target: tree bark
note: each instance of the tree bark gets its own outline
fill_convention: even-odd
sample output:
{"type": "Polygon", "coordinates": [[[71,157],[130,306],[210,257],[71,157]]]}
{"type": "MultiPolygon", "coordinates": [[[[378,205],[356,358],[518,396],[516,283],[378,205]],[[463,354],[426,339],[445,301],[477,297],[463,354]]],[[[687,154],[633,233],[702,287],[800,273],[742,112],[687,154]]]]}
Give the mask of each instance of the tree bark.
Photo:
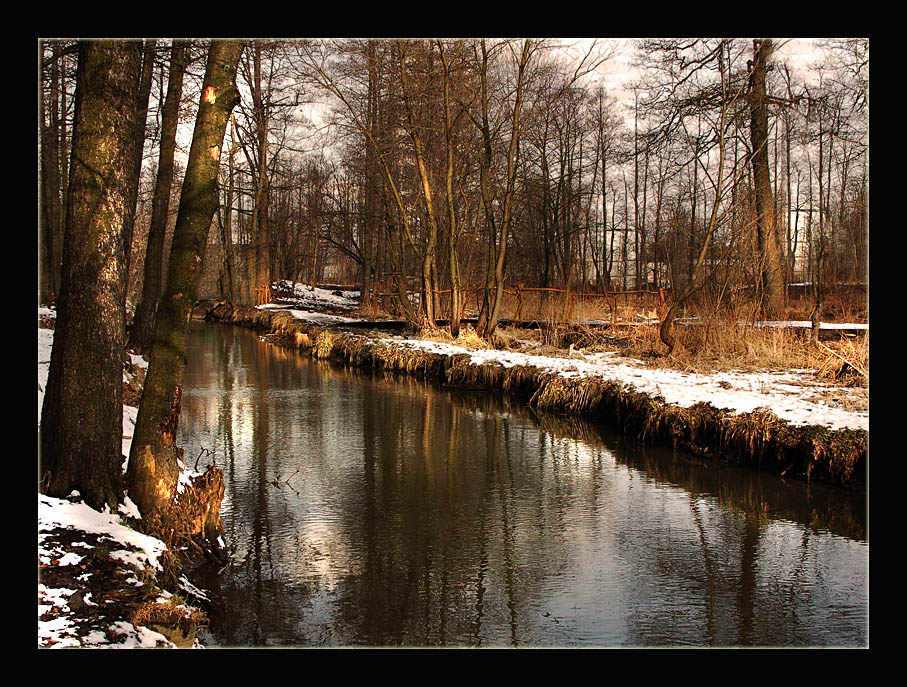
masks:
{"type": "Polygon", "coordinates": [[[98,509],[108,506],[115,510],[122,499],[122,382],[128,245],[126,239],[133,165],[133,140],[142,45],[131,41],[83,41],[79,46],[71,170],[63,246],[62,274],[53,350],[41,420],[40,446],[42,489],[51,496],[64,497],[77,489],[88,505],[98,509]]]}
{"type": "Polygon", "coordinates": [[[204,500],[203,514],[187,522],[184,506],[190,501],[185,492],[179,496],[176,489],[180,471],[180,452],[174,443],[178,427],[189,321],[203,262],[209,228],[218,202],[216,182],[227,120],[240,97],[235,83],[237,64],[245,42],[212,40],[169,259],[167,286],[158,308],[145,388],[136,424],[126,479],[129,496],[135,502],[147,523],[164,534],[184,538],[202,536],[212,549],[220,526],[219,509],[223,491],[222,475],[212,468],[206,475],[208,488],[196,495],[204,500]]]}
{"type": "Polygon", "coordinates": [[[752,163],[755,192],[757,241],[760,255],[763,286],[763,311],[767,317],[779,316],[784,302],[783,270],[776,232],[775,213],[769,167],[768,144],[768,112],[766,98],[766,79],[768,60],[773,48],[771,39],[753,40],[753,65],[751,75],[749,98],[751,118],[751,143],[753,152],[752,163]]]}
{"type": "Polygon", "coordinates": [[[131,327],[128,347],[139,354],[147,352],[151,345],[155,315],[162,288],[163,255],[174,170],[174,155],[183,78],[188,63],[186,44],[175,40],[171,50],[171,57],[166,98],[162,110],[162,124],[158,171],[152,203],[152,215],[150,223],[144,265],[142,295],[131,327]]]}

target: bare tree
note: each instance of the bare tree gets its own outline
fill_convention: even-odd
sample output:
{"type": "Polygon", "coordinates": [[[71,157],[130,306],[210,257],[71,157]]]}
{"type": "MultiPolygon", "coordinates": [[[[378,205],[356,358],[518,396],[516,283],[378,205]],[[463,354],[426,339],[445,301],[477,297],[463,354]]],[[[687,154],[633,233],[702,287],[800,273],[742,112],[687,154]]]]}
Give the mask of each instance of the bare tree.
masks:
{"type": "Polygon", "coordinates": [[[725,190],[726,139],[730,112],[735,103],[741,96],[741,92],[732,90],[728,79],[729,46],[727,41],[722,40],[709,54],[714,58],[720,79],[719,117],[715,131],[718,153],[717,174],[714,184],[714,199],[705,235],[695,263],[684,288],[674,296],[672,303],[662,321],[660,328],[660,338],[668,348],[669,355],[677,344],[673,334],[674,317],[700,285],[699,280],[702,273],[702,268],[710,243],[718,225],[723,194],[725,190]]]}

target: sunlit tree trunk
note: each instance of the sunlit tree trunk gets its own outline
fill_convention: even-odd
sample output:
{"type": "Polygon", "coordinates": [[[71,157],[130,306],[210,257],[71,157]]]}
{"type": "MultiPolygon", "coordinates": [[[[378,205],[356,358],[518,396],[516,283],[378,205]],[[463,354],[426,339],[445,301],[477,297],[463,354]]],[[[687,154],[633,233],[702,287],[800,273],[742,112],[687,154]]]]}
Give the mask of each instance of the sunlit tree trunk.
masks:
{"type": "MultiPolygon", "coordinates": [[[[177,507],[177,488],[180,452],[174,443],[178,428],[189,321],[204,258],[209,228],[218,203],[217,176],[227,121],[240,96],[235,83],[237,64],[245,43],[238,41],[211,41],[206,71],[180,202],[169,260],[167,286],[158,308],[148,371],[134,434],[127,474],[127,491],[151,529],[157,529],[163,534],[190,537],[202,535],[211,547],[220,527],[219,507],[223,492],[223,479],[219,471],[213,471],[209,491],[194,496],[204,504],[194,521],[187,522],[177,507]]],[[[179,503],[186,503],[189,498],[184,493],[179,503]]]]}

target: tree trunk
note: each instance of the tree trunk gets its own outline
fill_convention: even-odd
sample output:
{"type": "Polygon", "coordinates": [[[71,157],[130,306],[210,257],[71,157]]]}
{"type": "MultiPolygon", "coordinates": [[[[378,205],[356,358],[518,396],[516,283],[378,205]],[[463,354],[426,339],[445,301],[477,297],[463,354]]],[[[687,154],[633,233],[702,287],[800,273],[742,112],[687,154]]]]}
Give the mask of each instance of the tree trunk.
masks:
{"type": "Polygon", "coordinates": [[[222,295],[228,299],[231,303],[235,302],[236,286],[234,276],[235,268],[233,238],[233,203],[235,187],[235,162],[236,145],[235,122],[232,112],[230,121],[231,137],[231,143],[228,158],[227,187],[225,193],[224,204],[222,208],[221,233],[221,239],[223,251],[223,269],[225,286],[222,290],[222,295]]]}
{"type": "Polygon", "coordinates": [[[485,85],[486,69],[482,71],[483,93],[483,134],[486,155],[482,156],[480,184],[482,188],[483,203],[488,220],[489,242],[488,268],[484,306],[479,318],[479,335],[491,341],[498,325],[503,298],[508,239],[512,217],[512,205],[515,189],[519,143],[521,128],[520,117],[524,94],[525,78],[530,56],[531,41],[527,39],[523,43],[522,50],[517,69],[517,80],[514,95],[514,102],[510,117],[511,132],[507,156],[507,175],[499,230],[495,225],[494,213],[488,188],[491,174],[491,138],[488,126],[486,89],[485,85]]]}
{"type": "MultiPolygon", "coordinates": [[[[60,245],[56,239],[60,234],[62,219],[60,195],[61,185],[60,167],[59,74],[57,47],[53,46],[50,65],[50,91],[48,99],[49,110],[45,113],[43,92],[39,100],[39,118],[41,125],[41,193],[40,258],[39,300],[40,304],[50,304],[55,300],[59,287],[57,264],[60,260],[60,245]],[[48,122],[44,123],[47,115],[48,122]]],[[[42,76],[46,67],[42,59],[42,76]]]]}
{"type": "Polygon", "coordinates": [[[209,228],[218,202],[216,182],[227,121],[240,96],[235,83],[237,63],[244,46],[242,41],[211,41],[205,78],[188,161],[171,249],[166,290],[158,307],[148,372],[135,429],[126,480],[129,494],[138,507],[149,529],[182,541],[202,536],[209,548],[217,550],[215,540],[220,527],[219,507],[223,494],[222,474],[211,467],[194,494],[191,488],[178,495],[176,488],[180,470],[180,451],[174,444],[179,420],[189,321],[203,262],[209,228]]]}
{"type": "MultiPolygon", "coordinates": [[[[367,140],[365,144],[364,197],[364,213],[360,245],[361,262],[360,281],[360,307],[364,308],[371,304],[370,294],[374,283],[374,247],[378,215],[377,204],[378,191],[377,187],[379,171],[375,148],[367,140]]],[[[375,41],[366,41],[366,53],[368,74],[367,111],[365,124],[373,137],[377,136],[378,110],[378,67],[375,41]]]]}
{"type": "Polygon", "coordinates": [[[136,116],[133,126],[132,175],[129,180],[131,197],[127,209],[128,213],[125,225],[126,267],[128,276],[138,197],[138,190],[142,166],[148,106],[153,74],[154,52],[156,44],[156,40],[149,40],[144,43],[143,54],[143,60],[139,86],[136,96],[136,116]]]}
{"type": "Polygon", "coordinates": [[[152,203],[152,215],[149,230],[144,264],[142,296],[136,311],[129,337],[128,347],[139,354],[147,352],[151,345],[155,315],[162,288],[163,253],[173,180],[176,137],[183,78],[188,63],[186,45],[175,40],[172,48],[166,99],[162,108],[162,124],[158,171],[152,203]]]}
{"type": "Polygon", "coordinates": [[[768,58],[772,51],[772,41],[767,39],[753,41],[754,54],[749,97],[751,120],[751,142],[753,153],[752,164],[755,189],[757,240],[760,256],[763,287],[763,311],[767,317],[779,316],[784,300],[783,271],[776,233],[775,214],[769,168],[768,143],[768,113],[766,101],[766,78],[768,58]]]}
{"type": "Polygon", "coordinates": [[[98,509],[109,506],[114,510],[122,500],[122,378],[125,329],[126,268],[128,251],[125,224],[130,214],[133,139],[142,45],[131,41],[84,41],[79,47],[71,171],[63,247],[62,276],[54,343],[41,421],[41,470],[43,491],[61,498],[78,489],[87,504],[98,509]]]}
{"type": "Polygon", "coordinates": [[[256,154],[257,163],[255,187],[256,191],[255,200],[253,229],[255,233],[253,253],[251,260],[249,303],[257,305],[262,290],[267,289],[270,283],[270,236],[269,213],[269,164],[268,159],[269,95],[262,83],[262,44],[256,41],[251,52],[252,62],[252,79],[250,86],[253,108],[257,149],[256,154]]]}

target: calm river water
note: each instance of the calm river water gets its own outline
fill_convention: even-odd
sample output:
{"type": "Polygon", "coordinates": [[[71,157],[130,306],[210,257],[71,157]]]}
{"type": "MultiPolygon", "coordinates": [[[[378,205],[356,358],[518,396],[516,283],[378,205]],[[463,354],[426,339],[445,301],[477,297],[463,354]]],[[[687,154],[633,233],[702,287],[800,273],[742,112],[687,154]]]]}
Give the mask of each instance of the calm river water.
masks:
{"type": "Polygon", "coordinates": [[[452,393],[428,383],[346,371],[259,341],[255,332],[193,322],[180,431],[187,463],[214,461],[225,473],[224,523],[232,564],[203,581],[218,599],[206,643],[215,646],[479,646],[562,647],[737,646],[868,646],[868,554],[865,498],[835,488],[788,481],[756,472],[708,466],[690,457],[645,446],[576,420],[536,415],[516,403],[488,395],[452,393]]]}

